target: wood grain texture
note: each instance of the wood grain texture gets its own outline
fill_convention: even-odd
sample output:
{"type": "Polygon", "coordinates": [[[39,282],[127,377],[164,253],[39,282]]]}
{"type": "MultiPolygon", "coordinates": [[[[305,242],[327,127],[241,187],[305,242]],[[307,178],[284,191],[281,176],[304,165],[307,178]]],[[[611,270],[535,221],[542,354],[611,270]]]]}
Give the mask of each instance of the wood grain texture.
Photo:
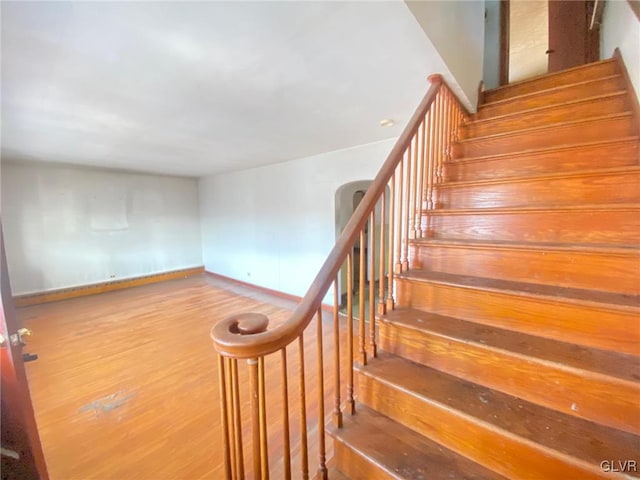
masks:
{"type": "Polygon", "coordinates": [[[618,73],[615,60],[609,59],[598,62],[579,66],[561,71],[543,75],[486,91],[484,95],[485,104],[529,93],[533,91],[538,91],[565,85],[568,85],[589,79],[595,79],[618,73]]]}
{"type": "Polygon", "coordinates": [[[541,175],[553,173],[567,173],[598,168],[604,165],[610,168],[637,165],[639,156],[639,142],[635,136],[627,140],[579,144],[571,145],[561,148],[548,148],[531,151],[511,153],[491,156],[462,158],[445,163],[445,182],[455,182],[523,176],[541,175]]]}
{"type": "Polygon", "coordinates": [[[126,279],[68,288],[15,296],[13,301],[17,307],[21,307],[70,299],[83,296],[94,295],[111,291],[125,289],[174,279],[185,278],[203,273],[204,266],[197,267],[166,272],[126,279]]]}
{"type": "Polygon", "coordinates": [[[555,207],[560,206],[627,203],[627,204],[640,203],[640,167],[635,166],[587,170],[568,173],[552,173],[552,174],[472,181],[441,184],[436,186],[436,199],[437,208],[448,209],[539,207],[555,207]]]}
{"type": "Polygon", "coordinates": [[[499,479],[503,477],[480,466],[409,429],[360,404],[358,414],[348,418],[345,428],[330,430],[336,441],[336,466],[353,480],[392,479],[418,480],[428,478],[432,480],[450,480],[475,479],[480,480],[499,479]]]}
{"type": "Polygon", "coordinates": [[[473,275],[480,271],[484,277],[523,282],[532,282],[550,285],[607,291],[635,295],[640,294],[640,279],[637,274],[640,267],[640,248],[618,248],[538,244],[475,242],[452,242],[429,240],[416,240],[411,243],[412,268],[463,275],[473,275]]]}
{"type": "Polygon", "coordinates": [[[496,116],[506,115],[550,105],[579,100],[589,96],[611,94],[625,89],[625,82],[621,75],[615,74],[593,80],[585,80],[572,84],[559,86],[545,90],[536,91],[518,96],[490,103],[486,103],[480,106],[477,113],[471,118],[475,120],[487,119],[496,116]]]}
{"type": "Polygon", "coordinates": [[[489,285],[471,285],[467,277],[450,276],[443,278],[432,274],[418,277],[414,273],[397,279],[397,307],[419,309],[446,316],[458,318],[556,340],[570,339],[573,344],[610,350],[636,355],[640,355],[640,329],[638,325],[640,310],[639,306],[617,305],[610,302],[564,297],[558,294],[529,293],[517,290],[515,286],[510,290],[505,288],[493,288],[489,285]]]}
{"type": "Polygon", "coordinates": [[[592,423],[569,417],[524,401],[390,355],[384,355],[379,359],[375,359],[366,367],[360,367],[358,377],[362,401],[369,406],[441,444],[509,478],[539,479],[544,478],[609,478],[610,473],[602,472],[598,465],[602,458],[625,456],[634,459],[638,457],[639,437],[603,427],[595,427],[592,423]]]}
{"type": "Polygon", "coordinates": [[[380,343],[382,349],[456,376],[564,413],[636,434],[640,433],[640,385],[633,377],[640,378],[640,360],[636,357],[616,355],[602,355],[584,348],[578,349],[569,344],[525,336],[504,330],[495,330],[485,326],[466,325],[452,319],[448,323],[426,320],[426,314],[403,319],[380,323],[380,343]],[[622,371],[623,378],[602,373],[608,367],[622,371]]]}
{"type": "MultiPolygon", "coordinates": [[[[284,322],[290,315],[295,303],[235,284],[229,284],[209,276],[199,276],[20,309],[19,316],[34,335],[29,339],[29,351],[39,354],[39,360],[26,364],[39,429],[51,479],[173,479],[222,478],[224,469],[216,356],[208,334],[211,326],[225,316],[249,310],[267,314],[273,323],[284,322]]],[[[274,479],[281,475],[283,442],[280,355],[265,358],[270,463],[274,479]]],[[[241,361],[238,368],[245,443],[250,439],[248,409],[248,375],[246,363],[241,361]]],[[[292,461],[293,472],[300,472],[299,435],[296,396],[290,396],[292,461]]],[[[308,382],[307,389],[310,398],[307,422],[310,432],[317,428],[317,382],[308,382]]],[[[305,347],[308,351],[306,369],[309,378],[316,378],[315,335],[310,331],[305,337],[305,347]]],[[[327,326],[325,333],[326,369],[332,371],[332,334],[327,326]]],[[[316,434],[310,437],[311,466],[315,469],[317,458],[316,434]]],[[[292,347],[287,353],[290,372],[297,369],[297,352],[292,347]]],[[[298,391],[297,378],[289,377],[289,392],[298,391]]],[[[247,468],[251,464],[250,446],[247,442],[244,449],[247,468]]],[[[334,388],[326,383],[327,402],[334,388]]]]}
{"type": "Polygon", "coordinates": [[[593,141],[603,141],[632,136],[637,132],[630,113],[625,113],[598,117],[585,118],[547,126],[518,130],[503,134],[498,134],[464,140],[452,146],[452,156],[456,158],[491,155],[523,151],[548,147],[561,147],[568,144],[593,141]]]}
{"type": "Polygon", "coordinates": [[[557,104],[549,103],[544,106],[501,116],[492,116],[491,118],[469,122],[460,130],[459,137],[462,139],[508,132],[520,129],[570,121],[574,119],[619,113],[631,110],[631,104],[625,89],[615,93],[585,98],[574,101],[557,104]]]}
{"type": "Polygon", "coordinates": [[[427,236],[442,239],[515,241],[583,244],[588,243],[616,245],[636,245],[640,226],[640,205],[585,205],[577,207],[490,209],[434,210],[428,212],[423,220],[426,226],[427,236]]]}

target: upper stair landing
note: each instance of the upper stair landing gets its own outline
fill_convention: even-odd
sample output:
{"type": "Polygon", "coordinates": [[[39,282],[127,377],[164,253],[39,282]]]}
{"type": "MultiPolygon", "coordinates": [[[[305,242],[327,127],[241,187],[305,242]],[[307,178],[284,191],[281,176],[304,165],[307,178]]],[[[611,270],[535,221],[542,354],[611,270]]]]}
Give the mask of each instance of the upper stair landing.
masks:
{"type": "Polygon", "coordinates": [[[555,88],[566,86],[581,82],[597,80],[607,77],[620,74],[616,58],[612,58],[598,62],[574,67],[569,69],[539,76],[518,82],[513,83],[490,90],[484,92],[482,98],[482,104],[486,104],[515,98],[520,96],[555,88]]]}

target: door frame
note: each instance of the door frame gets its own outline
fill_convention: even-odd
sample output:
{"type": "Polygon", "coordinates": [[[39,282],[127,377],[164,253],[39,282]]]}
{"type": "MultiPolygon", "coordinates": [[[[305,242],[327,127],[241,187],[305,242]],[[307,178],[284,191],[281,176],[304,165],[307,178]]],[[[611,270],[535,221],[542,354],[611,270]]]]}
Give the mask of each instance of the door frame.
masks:
{"type": "Polygon", "coordinates": [[[499,73],[499,86],[507,85],[509,82],[509,49],[510,27],[510,0],[500,0],[500,38],[499,73]]]}
{"type": "Polygon", "coordinates": [[[28,385],[28,381],[22,354],[22,345],[11,338],[22,327],[14,305],[9,279],[1,221],[0,219],[0,287],[1,292],[0,303],[0,333],[5,341],[0,348],[1,376],[2,432],[2,466],[11,472],[26,480],[48,480],[48,473],[36,421],[28,385]]]}

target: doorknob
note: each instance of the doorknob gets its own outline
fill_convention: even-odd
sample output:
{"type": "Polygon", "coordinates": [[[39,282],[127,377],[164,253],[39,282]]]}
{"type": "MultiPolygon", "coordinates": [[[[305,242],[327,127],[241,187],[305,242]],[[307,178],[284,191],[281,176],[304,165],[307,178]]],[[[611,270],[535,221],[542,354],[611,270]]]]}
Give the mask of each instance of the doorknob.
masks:
{"type": "Polygon", "coordinates": [[[549,49],[547,50],[546,50],[545,54],[548,54],[555,53],[555,50],[553,49],[549,49]]]}
{"type": "Polygon", "coordinates": [[[32,331],[26,328],[20,328],[16,333],[11,335],[10,337],[11,343],[13,346],[24,346],[25,344],[23,338],[23,337],[32,335],[32,331]]]}

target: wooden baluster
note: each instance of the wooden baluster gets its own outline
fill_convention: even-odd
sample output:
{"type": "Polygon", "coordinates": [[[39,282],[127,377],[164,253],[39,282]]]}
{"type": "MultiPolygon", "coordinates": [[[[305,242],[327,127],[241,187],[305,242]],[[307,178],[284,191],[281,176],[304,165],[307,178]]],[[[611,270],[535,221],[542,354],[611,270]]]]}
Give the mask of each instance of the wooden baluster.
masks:
{"type": "Polygon", "coordinates": [[[352,415],[355,413],[354,388],[354,370],[353,366],[354,354],[353,323],[353,252],[350,252],[347,257],[347,346],[348,368],[347,391],[347,402],[346,407],[349,414],[352,415]]]}
{"type": "Polygon", "coordinates": [[[382,315],[386,314],[385,291],[385,283],[386,279],[385,270],[386,266],[385,259],[385,239],[386,231],[385,227],[386,213],[386,197],[387,191],[385,187],[381,196],[380,204],[381,206],[380,242],[379,257],[379,274],[378,307],[378,314],[382,315]]]}
{"type": "Polygon", "coordinates": [[[395,256],[396,260],[395,269],[395,273],[399,274],[402,273],[401,251],[402,239],[402,229],[403,221],[402,223],[403,193],[403,170],[404,156],[400,161],[398,166],[396,179],[397,179],[396,217],[395,236],[395,256]]]}
{"type": "MultiPolygon", "coordinates": [[[[451,159],[451,150],[454,139],[453,137],[454,131],[454,104],[451,92],[447,89],[445,89],[445,96],[447,103],[448,118],[447,127],[447,137],[446,160],[448,163],[451,159]]],[[[444,179],[444,165],[443,168],[443,173],[442,175],[444,179]]]]}
{"type": "Polygon", "coordinates": [[[244,479],[244,464],[242,426],[239,393],[238,364],[236,359],[229,359],[230,365],[230,376],[232,388],[231,391],[232,406],[233,422],[233,426],[235,445],[236,478],[240,480],[244,479]]]}
{"type": "Polygon", "coordinates": [[[389,210],[388,241],[388,281],[386,307],[388,312],[394,309],[393,283],[394,277],[393,259],[394,247],[395,225],[394,221],[395,211],[395,182],[396,176],[394,172],[391,178],[390,185],[390,203],[389,210]]]}
{"type": "MultiPolygon", "coordinates": [[[[378,350],[376,346],[376,275],[376,209],[374,208],[369,216],[369,297],[369,344],[371,347],[371,356],[375,358],[378,354],[378,350]]],[[[380,277],[380,283],[382,283],[382,277],[380,277]]]]}
{"type": "Polygon", "coordinates": [[[443,176],[444,166],[448,159],[449,138],[450,130],[450,105],[447,94],[446,89],[443,88],[442,93],[444,109],[444,128],[443,135],[444,133],[443,146],[443,160],[441,166],[441,173],[440,171],[441,179],[443,176]]]}
{"type": "Polygon", "coordinates": [[[252,435],[253,467],[252,475],[254,479],[258,479],[262,478],[262,469],[260,444],[261,430],[259,397],[258,372],[258,358],[247,359],[249,367],[250,385],[250,405],[251,413],[252,435]]]}
{"type": "Polygon", "coordinates": [[[435,173],[435,156],[436,136],[435,125],[437,116],[435,109],[435,103],[429,111],[428,134],[428,173],[427,209],[431,210],[435,208],[433,200],[433,188],[435,179],[434,171],[435,173]]]}
{"type": "Polygon", "coordinates": [[[308,450],[307,426],[306,411],[306,397],[305,376],[304,353],[304,334],[302,333],[299,337],[299,390],[300,412],[300,421],[301,463],[301,474],[303,479],[306,480],[309,478],[308,450]]]}
{"type": "Polygon", "coordinates": [[[365,260],[366,244],[367,246],[364,229],[360,231],[359,250],[359,287],[358,291],[359,309],[358,315],[359,321],[359,347],[360,361],[362,365],[366,365],[367,359],[365,336],[365,295],[366,267],[365,260]]]}
{"type": "Polygon", "coordinates": [[[340,363],[340,340],[339,317],[339,290],[338,277],[335,278],[334,285],[334,298],[333,321],[334,358],[334,376],[335,380],[334,391],[334,411],[333,415],[334,421],[334,425],[338,428],[342,428],[343,424],[341,406],[341,392],[340,363]]]}
{"type": "Polygon", "coordinates": [[[235,480],[238,478],[238,474],[236,456],[235,424],[235,413],[233,391],[232,369],[231,364],[232,360],[229,358],[225,358],[226,370],[225,369],[226,382],[229,388],[227,388],[227,396],[229,432],[230,442],[230,456],[232,479],[235,480]]]}
{"type": "Polygon", "coordinates": [[[433,105],[434,111],[434,147],[433,151],[434,155],[433,160],[433,197],[434,209],[436,206],[437,199],[435,198],[437,193],[436,188],[438,181],[437,175],[439,158],[440,144],[440,136],[441,122],[439,94],[434,101],[433,105]]]}
{"type": "MultiPolygon", "coordinates": [[[[407,196],[406,200],[407,204],[406,217],[406,228],[405,245],[408,245],[408,239],[413,238],[414,230],[414,210],[415,184],[414,180],[415,174],[415,134],[409,142],[407,157],[407,196]]],[[[406,260],[408,266],[408,255],[404,252],[404,260],[406,260]]]]}
{"type": "Polygon", "coordinates": [[[437,145],[435,173],[436,173],[436,184],[442,183],[441,174],[441,168],[443,157],[442,159],[443,154],[442,154],[444,147],[444,111],[442,97],[442,93],[440,92],[437,98],[438,109],[437,134],[438,143],[437,145]]]}
{"type": "Polygon", "coordinates": [[[411,144],[406,154],[406,175],[404,181],[405,183],[403,203],[403,224],[402,247],[402,271],[408,271],[409,267],[408,256],[408,249],[410,233],[409,226],[409,221],[411,217],[410,205],[411,183],[411,144]]]}
{"type": "Polygon", "coordinates": [[[370,333],[369,335],[371,351],[371,357],[377,357],[377,350],[375,338],[375,259],[375,206],[370,215],[368,235],[369,237],[368,267],[369,277],[369,327],[370,333]]]}
{"type": "Polygon", "coordinates": [[[264,358],[263,356],[258,358],[258,390],[259,398],[258,398],[260,418],[260,442],[261,464],[262,480],[269,480],[268,440],[267,433],[266,404],[264,358]]]}
{"type": "Polygon", "coordinates": [[[328,480],[328,473],[326,465],[325,423],[324,371],[323,354],[323,336],[322,313],[322,306],[317,310],[317,350],[318,358],[317,357],[318,368],[318,455],[319,462],[317,479],[328,480]]]}
{"type": "Polygon", "coordinates": [[[289,413],[288,390],[287,356],[286,347],[284,347],[281,351],[282,394],[283,410],[283,444],[284,466],[284,478],[287,480],[291,480],[291,457],[290,436],[289,413]]]}
{"type": "Polygon", "coordinates": [[[231,444],[229,432],[229,414],[227,406],[227,392],[226,385],[227,379],[225,373],[225,358],[219,354],[218,359],[219,387],[220,405],[223,439],[223,450],[225,474],[225,479],[232,480],[231,459],[231,444]]]}
{"type": "Polygon", "coordinates": [[[426,116],[420,125],[417,136],[417,142],[420,148],[415,150],[419,150],[417,159],[416,176],[417,186],[415,200],[415,238],[422,238],[422,217],[424,193],[423,189],[424,187],[423,183],[425,166],[425,148],[424,143],[426,120],[426,116]]]}
{"type": "Polygon", "coordinates": [[[414,239],[420,237],[420,224],[419,217],[420,207],[419,203],[421,198],[420,187],[421,166],[420,163],[420,128],[418,128],[413,138],[414,148],[413,154],[414,158],[413,163],[412,193],[413,191],[412,200],[412,204],[411,208],[413,212],[413,230],[411,233],[414,239]]]}

